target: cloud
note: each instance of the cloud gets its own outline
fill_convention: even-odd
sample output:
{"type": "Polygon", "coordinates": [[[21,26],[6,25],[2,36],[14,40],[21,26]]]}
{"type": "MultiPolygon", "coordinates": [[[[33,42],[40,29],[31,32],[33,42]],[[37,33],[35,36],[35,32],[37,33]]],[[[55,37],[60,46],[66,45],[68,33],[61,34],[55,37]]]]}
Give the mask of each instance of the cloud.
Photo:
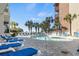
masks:
{"type": "Polygon", "coordinates": [[[48,13],[50,12],[42,12],[38,13],[39,18],[40,17],[49,16],[53,16],[52,12],[48,13]]]}
{"type": "Polygon", "coordinates": [[[40,17],[46,16],[47,13],[45,12],[39,12],[38,15],[40,17]]]}
{"type": "Polygon", "coordinates": [[[47,16],[53,16],[52,12],[51,12],[47,14],[49,15],[47,16]]]}
{"type": "Polygon", "coordinates": [[[30,3],[32,4],[28,4],[26,7],[26,10],[31,11],[29,10],[33,10],[36,6],[36,4],[34,3],[30,3]]]}
{"type": "Polygon", "coordinates": [[[30,20],[32,20],[34,22],[38,22],[40,19],[39,18],[31,17],[30,20]]]}

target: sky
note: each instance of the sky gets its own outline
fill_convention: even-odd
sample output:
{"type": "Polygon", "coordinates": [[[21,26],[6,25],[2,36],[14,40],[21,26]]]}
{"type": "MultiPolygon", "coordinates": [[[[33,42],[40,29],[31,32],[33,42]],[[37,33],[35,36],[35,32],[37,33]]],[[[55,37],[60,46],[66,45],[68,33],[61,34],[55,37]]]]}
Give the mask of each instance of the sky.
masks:
{"type": "MultiPolygon", "coordinates": [[[[39,23],[45,20],[45,17],[50,16],[54,17],[55,15],[55,11],[54,4],[50,3],[10,3],[9,6],[10,16],[10,20],[13,21],[17,22],[18,23],[20,28],[21,28],[25,31],[28,31],[28,29],[25,25],[25,22],[29,20],[32,20],[34,22],[39,22],[39,23]]],[[[52,23],[52,25],[53,25],[53,24],[52,23]]]]}

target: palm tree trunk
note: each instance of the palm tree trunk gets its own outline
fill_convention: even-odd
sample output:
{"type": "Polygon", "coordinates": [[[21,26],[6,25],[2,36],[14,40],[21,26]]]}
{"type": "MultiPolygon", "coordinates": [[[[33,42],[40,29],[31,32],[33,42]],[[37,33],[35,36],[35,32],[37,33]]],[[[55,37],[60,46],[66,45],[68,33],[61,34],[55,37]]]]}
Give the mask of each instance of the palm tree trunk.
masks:
{"type": "Polygon", "coordinates": [[[32,33],[32,26],[31,28],[31,35],[32,33]]]}
{"type": "Polygon", "coordinates": [[[37,27],[36,29],[36,34],[37,32],[37,27]]]}
{"type": "Polygon", "coordinates": [[[39,26],[38,28],[38,34],[39,32],[39,26]]]}
{"type": "Polygon", "coordinates": [[[72,36],[72,23],[70,19],[70,36],[72,36]]]}
{"type": "Polygon", "coordinates": [[[30,27],[28,27],[29,33],[30,35],[30,27]]]}
{"type": "Polygon", "coordinates": [[[37,34],[37,28],[35,26],[35,31],[37,34]]]}

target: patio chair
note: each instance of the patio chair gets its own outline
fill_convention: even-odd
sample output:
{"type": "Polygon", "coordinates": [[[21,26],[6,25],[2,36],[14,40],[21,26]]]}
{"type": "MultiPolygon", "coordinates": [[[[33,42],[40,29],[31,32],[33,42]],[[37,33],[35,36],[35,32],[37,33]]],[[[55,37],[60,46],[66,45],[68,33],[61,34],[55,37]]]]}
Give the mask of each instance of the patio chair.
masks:
{"type": "Polygon", "coordinates": [[[33,48],[27,48],[13,52],[9,52],[1,54],[0,55],[1,56],[32,56],[38,53],[38,50],[33,48]]]}

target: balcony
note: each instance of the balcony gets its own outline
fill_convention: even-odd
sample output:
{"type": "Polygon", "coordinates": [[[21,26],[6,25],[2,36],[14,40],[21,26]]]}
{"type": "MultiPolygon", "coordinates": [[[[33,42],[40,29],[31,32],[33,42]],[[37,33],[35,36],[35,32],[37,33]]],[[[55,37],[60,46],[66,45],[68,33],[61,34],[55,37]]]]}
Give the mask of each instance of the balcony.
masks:
{"type": "Polygon", "coordinates": [[[59,6],[59,3],[55,3],[54,7],[55,5],[55,7],[59,6]]]}
{"type": "Polygon", "coordinates": [[[56,8],[55,6],[55,11],[58,12],[59,12],[59,6],[57,6],[56,8]]]}
{"type": "Polygon", "coordinates": [[[4,25],[9,24],[9,22],[8,21],[4,21],[4,25]]]}
{"type": "Polygon", "coordinates": [[[3,10],[6,12],[8,12],[8,7],[7,7],[3,10]]]}
{"type": "Polygon", "coordinates": [[[9,33],[9,28],[6,28],[4,32],[5,33],[9,33]]]}
{"type": "Polygon", "coordinates": [[[10,21],[10,17],[7,12],[5,15],[4,13],[4,23],[8,23],[10,21]]]}

